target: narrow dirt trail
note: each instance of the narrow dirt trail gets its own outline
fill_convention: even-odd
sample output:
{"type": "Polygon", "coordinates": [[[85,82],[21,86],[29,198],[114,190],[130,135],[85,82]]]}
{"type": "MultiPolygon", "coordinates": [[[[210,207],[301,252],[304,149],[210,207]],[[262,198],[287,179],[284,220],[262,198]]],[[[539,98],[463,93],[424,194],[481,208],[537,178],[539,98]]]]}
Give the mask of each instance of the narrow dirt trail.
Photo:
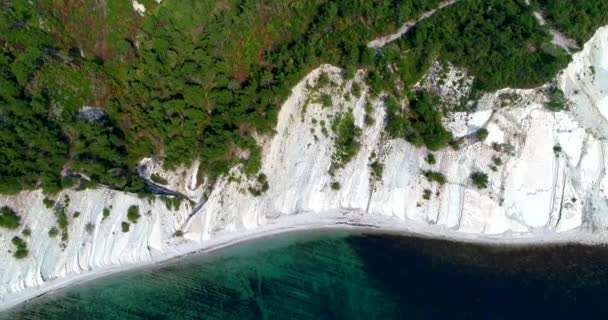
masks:
{"type": "Polygon", "coordinates": [[[429,11],[421,15],[418,19],[414,20],[406,21],[401,28],[399,28],[397,32],[389,35],[377,38],[371,41],[367,45],[367,47],[370,48],[378,49],[393,41],[397,40],[419,22],[430,17],[434,15],[437,11],[452,5],[458,2],[460,0],[447,0],[442,2],[441,2],[437,8],[429,11]]]}

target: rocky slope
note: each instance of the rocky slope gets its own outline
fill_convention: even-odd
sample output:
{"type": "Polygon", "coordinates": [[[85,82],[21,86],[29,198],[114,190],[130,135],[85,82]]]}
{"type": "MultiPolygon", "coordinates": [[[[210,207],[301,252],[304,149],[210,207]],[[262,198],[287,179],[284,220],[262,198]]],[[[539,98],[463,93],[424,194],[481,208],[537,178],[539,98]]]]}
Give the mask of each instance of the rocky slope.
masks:
{"type": "MultiPolygon", "coordinates": [[[[209,247],[220,240],[234,239],[257,230],[330,223],[383,221],[383,225],[393,224],[398,228],[426,226],[438,234],[465,233],[507,239],[529,236],[544,237],[583,226],[599,234],[607,223],[608,182],[605,153],[608,124],[608,29],[603,27],[559,77],[559,85],[572,103],[569,112],[553,113],[544,108],[547,98],[543,87],[536,90],[503,90],[483,96],[474,113],[452,113],[445,123],[461,141],[459,150],[449,149],[434,153],[438,163],[431,165],[426,162],[427,151],[416,148],[402,140],[388,140],[382,133],[385,113],[382,99],[368,97],[365,88],[359,98],[351,93],[354,80],[364,88],[361,72],[353,81],[342,81],[338,68],[323,66],[309,74],[293,91],[281,110],[275,136],[264,142],[263,171],[270,187],[261,196],[254,196],[248,189],[262,189],[263,182],[247,181],[235,169],[231,175],[212,186],[196,181],[196,166],[166,173],[151,159],[143,160],[140,175],[149,178],[155,173],[165,180],[159,188],[184,195],[192,202],[183,201],[177,208],[158,199],[140,199],[133,195],[105,189],[62,192],[54,206],[64,203],[69,222],[67,240],[49,236],[48,230],[57,224],[53,207],[47,208],[40,190],[0,198],[0,204],[14,207],[22,217],[22,228],[14,231],[2,230],[0,234],[0,309],[78,279],[124,267],[144,264],[209,247]],[[356,125],[362,128],[360,152],[345,167],[330,174],[334,144],[331,122],[340,114],[352,109],[356,125]],[[13,257],[11,239],[26,227],[31,229],[31,236],[21,236],[28,244],[30,256],[19,261],[13,257]],[[142,217],[126,233],[121,230],[131,205],[138,205],[142,217]],[[489,175],[489,189],[479,190],[472,185],[469,175],[476,170],[489,175]],[[422,170],[441,171],[449,182],[442,186],[428,182],[422,170]],[[326,73],[334,84],[320,89],[313,87],[321,73],[326,73]],[[488,128],[489,136],[484,142],[477,142],[473,133],[480,127],[488,128]],[[324,93],[331,95],[333,107],[322,107],[320,96],[324,93]],[[376,177],[371,166],[375,161],[384,165],[381,175],[376,177]],[[373,107],[367,114],[376,121],[365,123],[367,99],[373,107]],[[111,212],[107,219],[102,215],[105,208],[111,212]],[[430,199],[424,199],[425,190],[430,190],[430,199]]],[[[448,76],[448,81],[435,89],[450,97],[457,76],[448,76]]]]}

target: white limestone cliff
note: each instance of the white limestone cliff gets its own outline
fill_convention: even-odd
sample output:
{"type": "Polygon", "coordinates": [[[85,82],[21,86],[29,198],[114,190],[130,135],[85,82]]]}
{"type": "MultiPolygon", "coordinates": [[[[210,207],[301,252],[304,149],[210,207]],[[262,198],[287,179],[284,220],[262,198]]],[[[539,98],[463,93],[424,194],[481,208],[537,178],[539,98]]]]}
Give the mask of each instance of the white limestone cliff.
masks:
{"type": "MultiPolygon", "coordinates": [[[[149,179],[154,172],[167,181],[162,187],[184,195],[193,202],[184,201],[178,209],[170,209],[159,199],[150,200],[103,188],[82,191],[66,190],[58,198],[68,197],[69,239],[49,238],[48,230],[56,224],[53,210],[43,204],[44,195],[38,190],[0,198],[0,205],[10,205],[22,218],[22,229],[0,231],[0,310],[76,280],[124,268],[160,261],[259,233],[288,228],[349,223],[371,224],[418,232],[430,232],[437,236],[470,237],[476,241],[505,241],[527,237],[539,241],[569,230],[601,235],[608,224],[608,182],[605,153],[608,125],[608,28],[601,28],[559,77],[559,85],[572,102],[569,112],[552,113],[543,107],[547,97],[542,90],[503,90],[483,96],[474,113],[453,113],[445,123],[462,142],[458,151],[450,148],[435,153],[437,164],[429,165],[424,159],[428,152],[401,140],[389,140],[383,134],[384,107],[381,98],[371,98],[375,122],[370,126],[364,124],[366,89],[358,99],[350,93],[353,81],[361,82],[361,72],[354,80],[343,82],[338,68],[323,66],[312,72],[296,86],[280,112],[275,135],[264,143],[262,172],[268,177],[269,189],[259,197],[246,190],[254,181],[236,183],[224,178],[211,187],[196,180],[196,166],[166,172],[152,159],[143,160],[140,175],[149,179]],[[335,115],[351,109],[361,130],[361,148],[356,157],[332,177],[329,173],[334,148],[330,126],[335,115]],[[326,108],[316,101],[313,85],[322,71],[336,84],[321,91],[331,94],[334,107],[326,108]],[[28,243],[29,257],[20,260],[13,258],[11,239],[26,227],[32,230],[31,237],[20,236],[28,243]],[[138,205],[142,216],[126,233],[120,229],[130,205],[138,205]],[[471,183],[469,174],[479,169],[489,174],[489,189],[478,190],[471,183]],[[449,182],[444,187],[428,182],[420,172],[431,169],[445,174],[449,182]],[[382,176],[375,180],[369,167],[375,156],[384,166],[382,176]],[[489,136],[483,143],[475,141],[473,133],[480,127],[488,128],[489,136]],[[432,190],[431,200],[422,199],[425,189],[432,190]],[[500,157],[502,164],[491,170],[495,157],[500,157]],[[111,208],[110,217],[103,218],[103,208],[111,208]],[[338,182],[342,188],[334,190],[331,182],[338,182]],[[554,146],[561,146],[561,151],[555,153],[554,146]],[[322,120],[328,133],[324,134],[322,120]]],[[[235,167],[233,177],[240,177],[235,167]]]]}

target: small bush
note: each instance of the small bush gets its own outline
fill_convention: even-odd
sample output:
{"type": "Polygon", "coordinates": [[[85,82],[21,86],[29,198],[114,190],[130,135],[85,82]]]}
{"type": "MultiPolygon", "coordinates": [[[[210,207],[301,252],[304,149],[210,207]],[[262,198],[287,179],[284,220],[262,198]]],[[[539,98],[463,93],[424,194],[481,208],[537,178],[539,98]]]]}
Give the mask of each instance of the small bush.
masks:
{"type": "Polygon", "coordinates": [[[341,184],[339,182],[335,182],[335,181],[330,184],[331,189],[336,191],[341,189],[341,184]]]}
{"type": "Polygon", "coordinates": [[[181,206],[183,199],[180,197],[174,196],[172,197],[168,196],[161,196],[160,198],[163,203],[165,203],[167,210],[171,211],[178,210],[181,206]]]}
{"type": "Polygon", "coordinates": [[[360,147],[359,139],[363,131],[355,125],[355,120],[352,111],[349,111],[342,116],[336,119],[332,125],[332,127],[335,133],[333,162],[331,167],[342,168],[356,156],[359,151],[360,147]]]}
{"type": "Polygon", "coordinates": [[[479,189],[484,189],[488,187],[488,178],[487,174],[480,172],[475,172],[471,174],[471,179],[474,185],[479,189]]]}
{"type": "Polygon", "coordinates": [[[342,75],[345,80],[349,80],[355,77],[356,71],[355,67],[351,65],[349,65],[345,67],[342,73],[342,75]]]}
{"type": "Polygon", "coordinates": [[[369,101],[366,101],[364,108],[365,114],[364,120],[364,124],[367,126],[371,126],[375,124],[375,120],[373,116],[374,109],[372,105],[369,101]]]}
{"type": "Polygon", "coordinates": [[[331,107],[333,103],[332,100],[331,96],[328,94],[324,94],[326,93],[322,94],[320,98],[321,98],[321,103],[323,107],[331,107]]]}
{"type": "Polygon", "coordinates": [[[428,164],[432,165],[436,164],[436,156],[435,158],[434,154],[430,153],[425,157],[425,160],[428,164]]]}
{"type": "Polygon", "coordinates": [[[493,157],[493,162],[495,166],[501,166],[503,163],[502,159],[499,157],[493,157]]]}
{"type": "Polygon", "coordinates": [[[431,190],[427,189],[426,188],[423,192],[423,199],[426,200],[430,200],[431,198],[432,193],[431,190]]]}
{"type": "Polygon", "coordinates": [[[326,86],[329,85],[330,81],[329,76],[325,73],[320,73],[322,74],[318,77],[316,85],[316,88],[321,88],[326,86]]]}
{"type": "Polygon", "coordinates": [[[378,161],[375,161],[370,164],[371,174],[374,179],[378,180],[382,178],[383,174],[384,165],[378,161]]]}
{"type": "Polygon", "coordinates": [[[260,173],[257,178],[256,185],[248,188],[249,192],[253,195],[257,197],[257,196],[261,196],[264,193],[269,190],[269,184],[267,178],[267,177],[264,173],[260,173]]]}
{"type": "Polygon", "coordinates": [[[129,232],[130,230],[130,224],[127,222],[123,221],[121,225],[122,232],[125,233],[129,232]]]}
{"type": "Polygon", "coordinates": [[[76,211],[75,213],[74,211],[73,218],[78,218],[81,214],[81,212],[80,211],[76,211]]]}
{"type": "Polygon", "coordinates": [[[353,82],[352,87],[352,93],[356,98],[360,98],[361,96],[361,88],[359,84],[355,82],[353,82]]]}
{"type": "Polygon", "coordinates": [[[30,237],[31,235],[31,229],[29,228],[25,228],[22,232],[23,235],[27,237],[30,237]]]}
{"type": "Polygon", "coordinates": [[[480,128],[476,133],[476,136],[477,140],[481,142],[486,140],[489,134],[488,130],[484,128],[480,128]]]}
{"type": "Polygon", "coordinates": [[[136,224],[141,216],[139,213],[139,207],[135,205],[133,205],[128,208],[127,217],[127,218],[131,223],[136,224]]]}
{"type": "Polygon", "coordinates": [[[49,231],[48,233],[49,237],[54,238],[59,234],[59,231],[57,227],[52,227],[49,231]]]}
{"type": "Polygon", "coordinates": [[[460,142],[457,140],[453,140],[448,143],[448,144],[452,149],[457,151],[460,150],[460,142]]]}
{"type": "Polygon", "coordinates": [[[14,258],[21,259],[26,258],[29,252],[27,248],[27,243],[17,236],[16,236],[12,238],[12,242],[16,247],[17,248],[14,254],[14,258]]]}
{"type": "Polygon", "coordinates": [[[550,97],[550,99],[547,105],[547,108],[551,111],[555,112],[559,112],[567,109],[568,102],[566,97],[565,96],[563,91],[556,87],[552,87],[549,93],[550,97]]]}
{"type": "Polygon", "coordinates": [[[183,237],[184,234],[182,230],[177,230],[174,234],[175,237],[183,237]]]}
{"type": "Polygon", "coordinates": [[[375,124],[375,120],[372,115],[366,114],[364,117],[364,124],[369,127],[369,126],[373,126],[375,124]]]}
{"type": "Polygon", "coordinates": [[[168,184],[168,180],[167,180],[159,175],[160,174],[155,173],[151,175],[150,179],[155,183],[163,185],[167,185],[168,184]]]}
{"type": "Polygon", "coordinates": [[[432,182],[436,182],[441,185],[443,185],[448,182],[447,181],[446,177],[441,172],[431,171],[426,171],[423,173],[427,180],[428,180],[432,182]]]}
{"type": "Polygon", "coordinates": [[[44,204],[46,208],[50,209],[54,207],[55,202],[54,201],[50,199],[45,197],[43,200],[43,204],[44,204]]]}
{"type": "Polygon", "coordinates": [[[553,148],[553,150],[556,156],[558,156],[562,151],[562,147],[559,145],[555,145],[553,148]]]}
{"type": "Polygon", "coordinates": [[[110,208],[106,207],[103,209],[103,213],[102,220],[104,220],[108,218],[110,216],[111,212],[110,208]]]}
{"type": "Polygon", "coordinates": [[[19,227],[21,223],[21,219],[13,209],[7,206],[4,206],[0,208],[0,226],[6,228],[11,229],[15,229],[19,227]]]}
{"type": "Polygon", "coordinates": [[[55,207],[54,212],[56,220],[58,226],[61,231],[61,235],[62,241],[67,241],[68,239],[68,226],[69,224],[67,216],[65,212],[65,208],[62,206],[59,206],[55,207]]]}
{"type": "Polygon", "coordinates": [[[92,234],[95,228],[95,225],[92,223],[90,222],[85,225],[85,230],[88,234],[92,234]]]}

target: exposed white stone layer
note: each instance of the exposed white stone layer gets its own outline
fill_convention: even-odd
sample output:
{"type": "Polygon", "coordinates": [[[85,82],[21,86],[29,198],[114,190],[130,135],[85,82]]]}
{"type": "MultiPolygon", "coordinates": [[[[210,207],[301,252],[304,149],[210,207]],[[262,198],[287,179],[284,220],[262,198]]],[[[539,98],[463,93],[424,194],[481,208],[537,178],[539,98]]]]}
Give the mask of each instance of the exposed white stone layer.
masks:
{"type": "Polygon", "coordinates": [[[137,1],[138,0],[133,0],[132,3],[133,10],[140,14],[142,16],[145,14],[146,10],[145,6],[137,1]]]}

